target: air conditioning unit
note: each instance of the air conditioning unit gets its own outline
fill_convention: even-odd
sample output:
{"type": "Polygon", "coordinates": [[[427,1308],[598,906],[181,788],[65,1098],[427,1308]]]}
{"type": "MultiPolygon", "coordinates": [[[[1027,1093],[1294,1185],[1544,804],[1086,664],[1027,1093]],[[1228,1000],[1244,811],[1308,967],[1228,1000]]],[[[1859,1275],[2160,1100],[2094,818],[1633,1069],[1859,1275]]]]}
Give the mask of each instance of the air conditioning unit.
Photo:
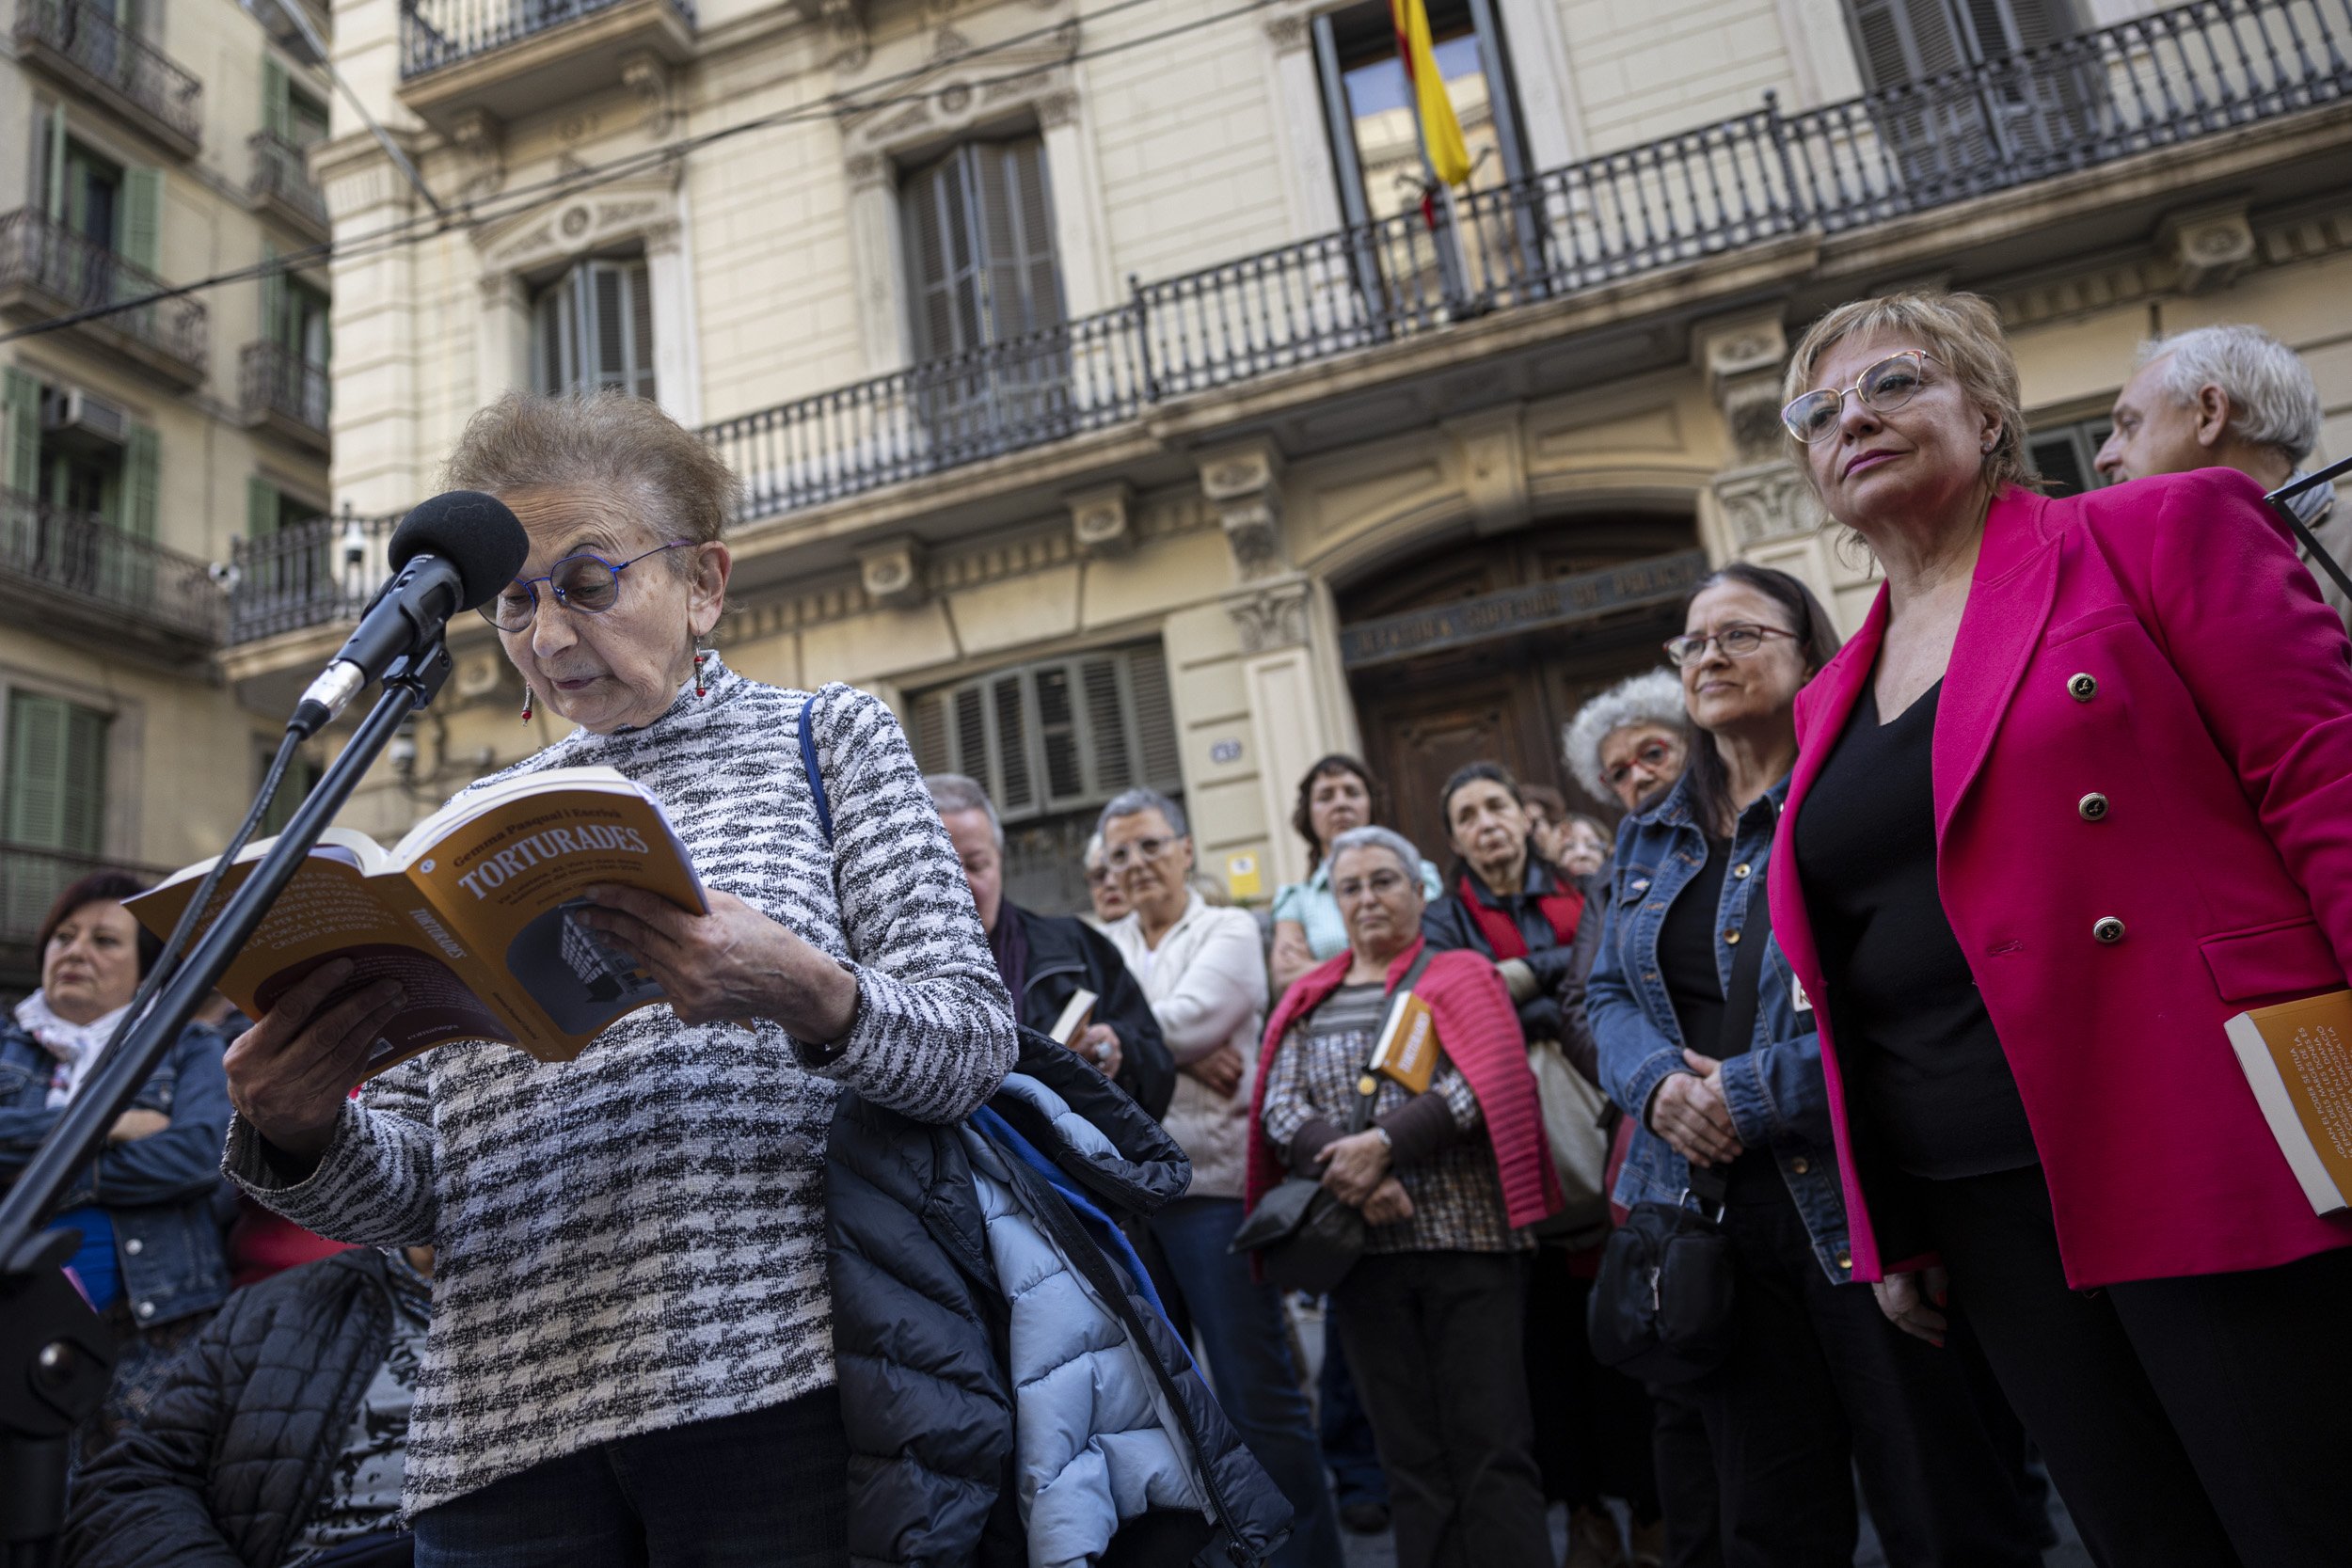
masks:
{"type": "Polygon", "coordinates": [[[43,402],[43,429],[58,445],[86,449],[119,449],[126,445],[133,424],[127,413],[119,407],[74,388],[51,393],[43,402]]]}

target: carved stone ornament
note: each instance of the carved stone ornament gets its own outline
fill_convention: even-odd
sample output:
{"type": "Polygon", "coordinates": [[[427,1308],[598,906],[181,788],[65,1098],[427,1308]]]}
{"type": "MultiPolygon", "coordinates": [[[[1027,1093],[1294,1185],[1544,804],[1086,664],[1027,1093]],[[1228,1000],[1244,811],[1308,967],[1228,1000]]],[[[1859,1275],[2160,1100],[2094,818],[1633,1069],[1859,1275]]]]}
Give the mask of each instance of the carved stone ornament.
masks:
{"type": "Polygon", "coordinates": [[[927,66],[894,82],[881,103],[853,103],[840,112],[846,152],[853,166],[862,155],[889,156],[962,131],[983,118],[992,119],[1009,104],[1030,103],[1041,124],[1050,125],[1075,112],[1075,85],[1069,65],[1079,41],[1074,23],[1016,43],[991,48],[980,61],[970,58],[974,44],[960,29],[943,23],[933,40],[927,66]],[[1072,100],[1067,106],[1051,102],[1065,97],[1072,100]]]}
{"type": "Polygon", "coordinates": [[[1264,24],[1265,34],[1276,53],[1286,53],[1309,47],[1311,31],[1308,16],[1301,14],[1278,14],[1267,19],[1264,24]]]}
{"type": "Polygon", "coordinates": [[[1236,625],[1245,655],[1257,655],[1305,643],[1309,635],[1309,586],[1303,579],[1292,579],[1223,599],[1222,604],[1236,625]]]}
{"type": "Polygon", "coordinates": [[[502,188],[506,177],[501,123],[486,112],[476,108],[460,115],[451,127],[450,141],[462,159],[458,196],[461,201],[494,196],[502,188]]]}
{"type": "Polygon", "coordinates": [[[1737,378],[1724,384],[1720,392],[1724,416],[1732,439],[1735,466],[1749,466],[1788,459],[1788,437],[1779,414],[1783,405],[1781,371],[1776,367],[1737,378]]]}
{"type": "Polygon", "coordinates": [[[1803,473],[1790,462],[1780,461],[1724,471],[1710,483],[1724,519],[1732,550],[1741,552],[1772,540],[1816,531],[1823,525],[1823,515],[1803,473]]]}
{"type": "Polygon", "coordinates": [[[857,553],[861,585],[871,602],[880,607],[899,608],[918,602],[923,593],[923,550],[919,542],[910,537],[900,537],[878,543],[857,553]]]}
{"type": "Polygon", "coordinates": [[[635,180],[619,182],[581,196],[558,198],[545,205],[474,230],[471,237],[481,255],[485,277],[530,271],[617,243],[638,239],[651,252],[675,242],[680,228],[675,172],[664,172],[635,180]]]}
{"type": "Polygon", "coordinates": [[[644,104],[643,127],[649,136],[660,137],[667,135],[679,117],[673,91],[673,71],[668,63],[648,51],[636,51],[624,57],[620,64],[622,84],[644,104]]]}
{"type": "Polygon", "coordinates": [[[1097,557],[1121,554],[1132,548],[1136,536],[1133,517],[1135,499],[1131,486],[1122,483],[1073,494],[1066,499],[1072,519],[1073,540],[1083,556],[1097,557]]]}
{"type": "Polygon", "coordinates": [[[1270,440],[1259,439],[1204,452],[1198,460],[1202,493],[1211,505],[1225,534],[1238,577],[1245,580],[1269,576],[1284,568],[1286,561],[1280,528],[1280,453],[1270,440]]]}
{"type": "Polygon", "coordinates": [[[2160,230],[2160,247],[2169,252],[2178,268],[2178,287],[2189,293],[2209,292],[2230,283],[2254,263],[2256,253],[2255,239],[2243,200],[2170,214],[2160,230]]]}
{"type": "Polygon", "coordinates": [[[871,56],[871,44],[862,0],[817,0],[816,16],[825,26],[833,53],[829,63],[834,70],[850,71],[862,70],[871,56]]]}
{"type": "Polygon", "coordinates": [[[1789,349],[1780,318],[1777,312],[1699,324],[1692,328],[1692,359],[1708,376],[1710,393],[1723,398],[1726,384],[1762,372],[1777,373],[1789,349]]]}

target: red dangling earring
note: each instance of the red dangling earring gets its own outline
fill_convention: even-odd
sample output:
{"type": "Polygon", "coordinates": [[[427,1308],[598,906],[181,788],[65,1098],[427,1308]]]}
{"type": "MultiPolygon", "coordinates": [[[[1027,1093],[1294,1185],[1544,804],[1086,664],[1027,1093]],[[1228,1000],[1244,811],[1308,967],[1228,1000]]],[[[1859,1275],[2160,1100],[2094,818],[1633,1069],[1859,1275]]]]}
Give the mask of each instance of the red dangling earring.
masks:
{"type": "Polygon", "coordinates": [[[695,690],[698,698],[706,696],[707,691],[704,672],[704,666],[709,656],[707,652],[697,651],[693,657],[695,674],[695,690]]]}
{"type": "Polygon", "coordinates": [[[526,682],[526,694],[520,712],[520,721],[527,725],[532,720],[533,712],[534,694],[532,688],[526,682]]]}

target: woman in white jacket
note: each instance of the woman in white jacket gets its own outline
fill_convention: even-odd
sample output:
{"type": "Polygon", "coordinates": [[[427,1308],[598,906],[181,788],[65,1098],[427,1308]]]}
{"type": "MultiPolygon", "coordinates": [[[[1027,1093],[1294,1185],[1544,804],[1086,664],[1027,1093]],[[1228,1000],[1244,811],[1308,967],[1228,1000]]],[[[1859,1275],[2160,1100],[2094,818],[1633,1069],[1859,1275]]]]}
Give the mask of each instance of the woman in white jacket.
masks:
{"type": "Polygon", "coordinates": [[[1104,809],[1099,825],[1107,864],[1132,909],[1106,931],[1143,987],[1180,1071],[1165,1125],[1193,1163],[1191,1189],[1149,1220],[1143,1251],[1175,1328],[1189,1343],[1197,1332],[1220,1403],[1249,1449],[1285,1494],[1297,1514],[1293,1535],[1274,1559],[1275,1568],[1340,1568],[1337,1517],[1326,1484],[1312,1417],[1292,1361],[1279,1294],[1271,1286],[1252,1280],[1249,1261],[1229,1251],[1242,1214],[1248,1105],[1269,989],[1258,923],[1243,910],[1211,908],[1187,883],[1196,859],[1182,808],[1157,792],[1136,788],[1115,798],[1104,809]]]}

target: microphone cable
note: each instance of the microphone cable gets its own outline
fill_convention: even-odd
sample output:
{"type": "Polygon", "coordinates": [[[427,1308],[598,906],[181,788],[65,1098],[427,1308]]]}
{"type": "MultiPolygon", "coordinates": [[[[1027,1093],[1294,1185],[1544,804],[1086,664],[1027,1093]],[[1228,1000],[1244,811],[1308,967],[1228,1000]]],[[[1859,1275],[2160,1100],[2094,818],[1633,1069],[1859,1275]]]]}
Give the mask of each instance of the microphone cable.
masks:
{"type": "Polygon", "coordinates": [[[265,818],[304,737],[290,727],[276,753],[248,813],[185,909],[136,990],[119,1023],[84,1077],[90,1078],[100,1071],[150,1007],[155,995],[171,976],[227,872],[265,818]]]}

